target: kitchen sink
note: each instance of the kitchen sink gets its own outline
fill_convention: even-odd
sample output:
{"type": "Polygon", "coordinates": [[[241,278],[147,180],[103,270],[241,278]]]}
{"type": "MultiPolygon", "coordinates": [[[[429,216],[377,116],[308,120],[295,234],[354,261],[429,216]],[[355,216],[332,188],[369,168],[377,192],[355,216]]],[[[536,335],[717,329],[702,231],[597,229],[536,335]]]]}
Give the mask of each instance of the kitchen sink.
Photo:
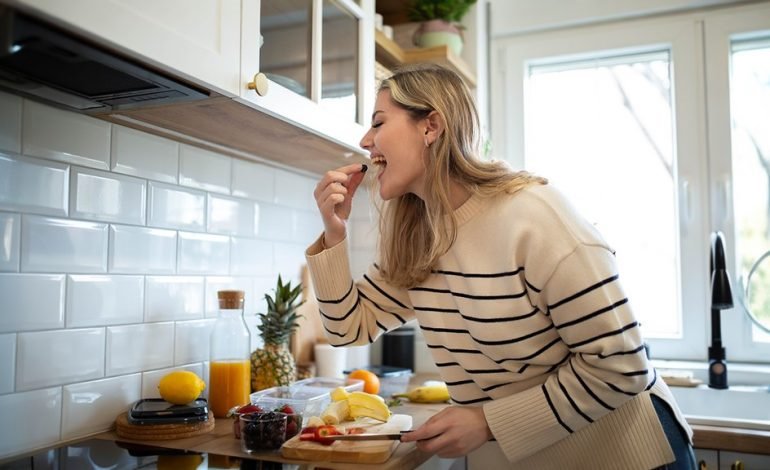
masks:
{"type": "Polygon", "coordinates": [[[732,386],[725,390],[711,389],[704,385],[696,387],[670,387],[682,412],[690,424],[697,424],[755,429],[770,431],[770,389],[766,386],[732,386]]]}

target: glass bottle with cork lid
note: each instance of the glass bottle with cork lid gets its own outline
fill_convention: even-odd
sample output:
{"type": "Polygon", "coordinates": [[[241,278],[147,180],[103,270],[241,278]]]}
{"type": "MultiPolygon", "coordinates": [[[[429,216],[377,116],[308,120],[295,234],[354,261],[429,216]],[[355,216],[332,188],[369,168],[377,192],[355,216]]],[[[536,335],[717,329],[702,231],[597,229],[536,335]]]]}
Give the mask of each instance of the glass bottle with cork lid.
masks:
{"type": "Polygon", "coordinates": [[[217,292],[219,304],[219,314],[213,328],[210,343],[209,388],[209,407],[216,418],[226,417],[228,411],[235,406],[249,403],[250,385],[250,334],[244,319],[244,292],[237,290],[222,290],[217,292]]]}

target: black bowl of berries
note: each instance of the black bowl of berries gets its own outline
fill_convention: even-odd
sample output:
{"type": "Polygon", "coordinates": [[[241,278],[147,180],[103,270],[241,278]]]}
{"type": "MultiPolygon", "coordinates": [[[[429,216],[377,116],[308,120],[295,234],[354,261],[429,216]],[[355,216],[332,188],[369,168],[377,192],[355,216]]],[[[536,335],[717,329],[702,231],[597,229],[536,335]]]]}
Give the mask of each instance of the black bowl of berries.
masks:
{"type": "Polygon", "coordinates": [[[241,434],[241,447],[243,451],[249,453],[257,451],[272,450],[279,449],[286,440],[287,416],[285,413],[270,411],[271,412],[241,414],[239,418],[241,434]]]}

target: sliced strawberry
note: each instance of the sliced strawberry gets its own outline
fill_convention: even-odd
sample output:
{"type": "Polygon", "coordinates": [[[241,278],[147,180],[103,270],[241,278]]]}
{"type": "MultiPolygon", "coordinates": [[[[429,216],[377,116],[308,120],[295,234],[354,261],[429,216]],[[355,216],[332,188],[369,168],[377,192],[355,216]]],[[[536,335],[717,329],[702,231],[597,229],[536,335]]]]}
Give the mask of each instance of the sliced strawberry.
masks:
{"type": "Polygon", "coordinates": [[[310,432],[306,433],[301,433],[299,436],[300,441],[314,441],[315,439],[315,433],[313,432],[310,432]]]}
{"type": "Polygon", "coordinates": [[[274,411],[276,411],[291,415],[291,414],[295,414],[295,412],[292,407],[287,404],[285,404],[279,408],[278,408],[274,411]]]}
{"type": "Polygon", "coordinates": [[[340,435],[345,434],[332,425],[324,425],[317,428],[315,432],[315,441],[320,443],[324,445],[331,445],[335,440],[328,437],[330,436],[340,435]]]}

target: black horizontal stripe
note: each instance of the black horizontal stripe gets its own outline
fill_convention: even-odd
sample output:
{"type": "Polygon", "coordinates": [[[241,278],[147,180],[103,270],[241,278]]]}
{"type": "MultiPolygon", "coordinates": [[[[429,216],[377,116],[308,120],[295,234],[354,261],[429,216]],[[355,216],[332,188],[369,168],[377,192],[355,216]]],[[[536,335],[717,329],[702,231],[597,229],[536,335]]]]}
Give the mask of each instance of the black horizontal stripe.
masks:
{"type": "Polygon", "coordinates": [[[464,349],[457,349],[449,348],[443,345],[426,344],[428,348],[433,349],[443,349],[449,352],[456,353],[480,354],[484,354],[478,350],[464,349]]]}
{"type": "Polygon", "coordinates": [[[475,295],[452,291],[448,289],[441,289],[425,287],[416,287],[409,289],[412,292],[425,292],[449,294],[456,297],[478,300],[495,300],[514,299],[522,297],[526,294],[525,290],[519,293],[511,294],[489,295],[475,295]]]}
{"type": "Polygon", "coordinates": [[[647,391],[651,389],[653,387],[657,380],[657,373],[656,369],[653,368],[653,378],[646,388],[645,387],[645,391],[647,391]]]}
{"type": "Polygon", "coordinates": [[[462,405],[467,405],[484,402],[492,400],[490,397],[484,397],[480,398],[467,400],[461,400],[453,398],[452,397],[452,402],[462,405]]]}
{"type": "Polygon", "coordinates": [[[504,369],[464,369],[467,373],[472,374],[485,374],[506,373],[510,373],[511,371],[504,369]]]}
{"type": "Polygon", "coordinates": [[[387,310],[382,307],[377,303],[372,300],[361,291],[359,291],[359,296],[372,303],[376,308],[385,313],[387,313],[395,317],[399,320],[402,325],[406,323],[406,319],[405,321],[401,316],[396,313],[389,310],[387,310]]]}
{"type": "Polygon", "coordinates": [[[445,363],[436,363],[436,366],[439,367],[459,366],[460,366],[460,364],[456,362],[447,362],[445,363]]]}
{"type": "Polygon", "coordinates": [[[353,340],[346,343],[342,343],[334,346],[338,347],[343,347],[351,345],[358,341],[361,332],[361,328],[359,325],[359,328],[355,338],[353,340]]]}
{"type": "Polygon", "coordinates": [[[317,298],[317,301],[320,303],[334,304],[338,304],[345,300],[350,294],[353,290],[354,284],[353,285],[352,281],[349,289],[342,298],[338,299],[332,299],[330,300],[317,298]]]}
{"type": "Polygon", "coordinates": [[[549,374],[566,362],[568,359],[572,354],[571,352],[568,352],[560,361],[550,367],[549,368],[545,373],[545,374],[549,374]]]}
{"type": "Polygon", "coordinates": [[[507,358],[501,359],[494,361],[499,364],[508,361],[522,361],[531,359],[538,356],[548,349],[561,341],[561,339],[557,337],[549,343],[540,349],[526,356],[519,357],[515,358],[507,358]]]}
{"type": "Polygon", "coordinates": [[[473,321],[483,323],[496,323],[516,321],[525,319],[533,316],[539,311],[538,307],[533,310],[525,314],[516,316],[496,318],[484,318],[469,316],[471,315],[460,314],[462,318],[469,321],[473,321]]]}
{"type": "Polygon", "coordinates": [[[523,373],[531,364],[529,363],[525,364],[516,372],[519,374],[523,373]]]}
{"type": "Polygon", "coordinates": [[[644,350],[644,343],[636,348],[632,349],[633,350],[621,351],[605,355],[604,355],[600,353],[596,356],[600,359],[605,359],[613,356],[622,355],[627,355],[636,354],[643,350],[644,350]]]}
{"type": "Polygon", "coordinates": [[[619,276],[616,273],[616,275],[609,277],[578,292],[555,303],[548,306],[550,310],[557,308],[559,306],[569,302],[587,293],[613,281],[617,280],[619,276]]]}
{"type": "Polygon", "coordinates": [[[356,301],[353,305],[344,316],[340,317],[341,318],[332,317],[325,313],[319,308],[319,311],[323,317],[331,321],[337,322],[346,320],[358,307],[360,303],[360,297],[356,297],[356,301]]]}
{"type": "Polygon", "coordinates": [[[387,327],[386,327],[379,322],[379,320],[376,320],[375,322],[378,328],[384,332],[387,332],[387,327]]]}
{"type": "Polygon", "coordinates": [[[443,333],[451,333],[466,334],[470,335],[467,329],[460,329],[446,328],[434,327],[419,325],[420,329],[424,331],[438,332],[443,333]]]}
{"type": "Polygon", "coordinates": [[[523,341],[547,332],[553,329],[553,325],[548,325],[544,328],[527,334],[519,337],[505,340],[498,340],[494,341],[490,340],[481,340],[476,338],[471,335],[474,340],[480,344],[487,345],[500,345],[511,344],[523,341]]]}
{"type": "Polygon", "coordinates": [[[459,309],[449,309],[433,307],[426,307],[416,306],[412,308],[416,311],[436,312],[441,313],[460,313],[459,309]]]}
{"type": "Polygon", "coordinates": [[[560,389],[565,397],[571,405],[576,412],[584,418],[584,419],[590,423],[593,423],[593,419],[584,413],[578,406],[568,392],[557,376],[557,383],[560,389]]]}
{"type": "Polygon", "coordinates": [[[626,372],[622,373],[623,376],[627,376],[630,377],[635,376],[646,375],[650,372],[646,369],[643,369],[645,370],[626,372]]]}
{"type": "Polygon", "coordinates": [[[571,434],[573,433],[572,429],[565,423],[562,420],[553,404],[545,385],[544,383],[541,388],[548,404],[554,416],[559,423],[571,434]]]}
{"type": "Polygon", "coordinates": [[[637,393],[636,393],[625,391],[616,386],[615,385],[608,382],[604,382],[609,388],[617,393],[620,393],[632,397],[637,395],[637,393]]]}
{"type": "Polygon", "coordinates": [[[566,345],[571,349],[576,348],[600,339],[615,335],[621,334],[628,330],[638,326],[638,323],[635,321],[627,325],[626,325],[619,329],[610,331],[604,333],[582,341],[572,344],[566,345]]]}
{"type": "Polygon", "coordinates": [[[484,392],[488,392],[498,388],[510,385],[516,382],[509,382],[505,383],[501,383],[485,387],[481,387],[484,392]]]}
{"type": "Polygon", "coordinates": [[[542,290],[538,288],[533,285],[525,278],[524,281],[526,286],[530,289],[536,292],[536,293],[540,293],[541,291],[542,290]]]}
{"type": "Polygon", "coordinates": [[[628,298],[624,298],[608,306],[602,308],[582,317],[566,322],[556,326],[557,329],[559,329],[575,325],[593,318],[604,313],[611,311],[620,306],[628,302],[628,298]]]}
{"type": "Polygon", "coordinates": [[[373,281],[369,277],[368,275],[364,274],[364,279],[374,288],[384,296],[400,307],[408,310],[408,307],[389,294],[385,291],[373,281]]]}
{"type": "Polygon", "coordinates": [[[441,274],[451,276],[457,276],[467,278],[495,278],[513,276],[518,274],[524,271],[523,266],[512,271],[510,271],[495,273],[465,273],[456,271],[442,270],[432,270],[432,273],[441,274]]]}
{"type": "Polygon", "coordinates": [[[574,367],[571,361],[569,364],[573,374],[577,379],[583,388],[586,392],[590,396],[598,403],[606,409],[611,411],[615,408],[607,404],[602,400],[590,389],[586,383],[582,378],[577,372],[574,367]]]}

